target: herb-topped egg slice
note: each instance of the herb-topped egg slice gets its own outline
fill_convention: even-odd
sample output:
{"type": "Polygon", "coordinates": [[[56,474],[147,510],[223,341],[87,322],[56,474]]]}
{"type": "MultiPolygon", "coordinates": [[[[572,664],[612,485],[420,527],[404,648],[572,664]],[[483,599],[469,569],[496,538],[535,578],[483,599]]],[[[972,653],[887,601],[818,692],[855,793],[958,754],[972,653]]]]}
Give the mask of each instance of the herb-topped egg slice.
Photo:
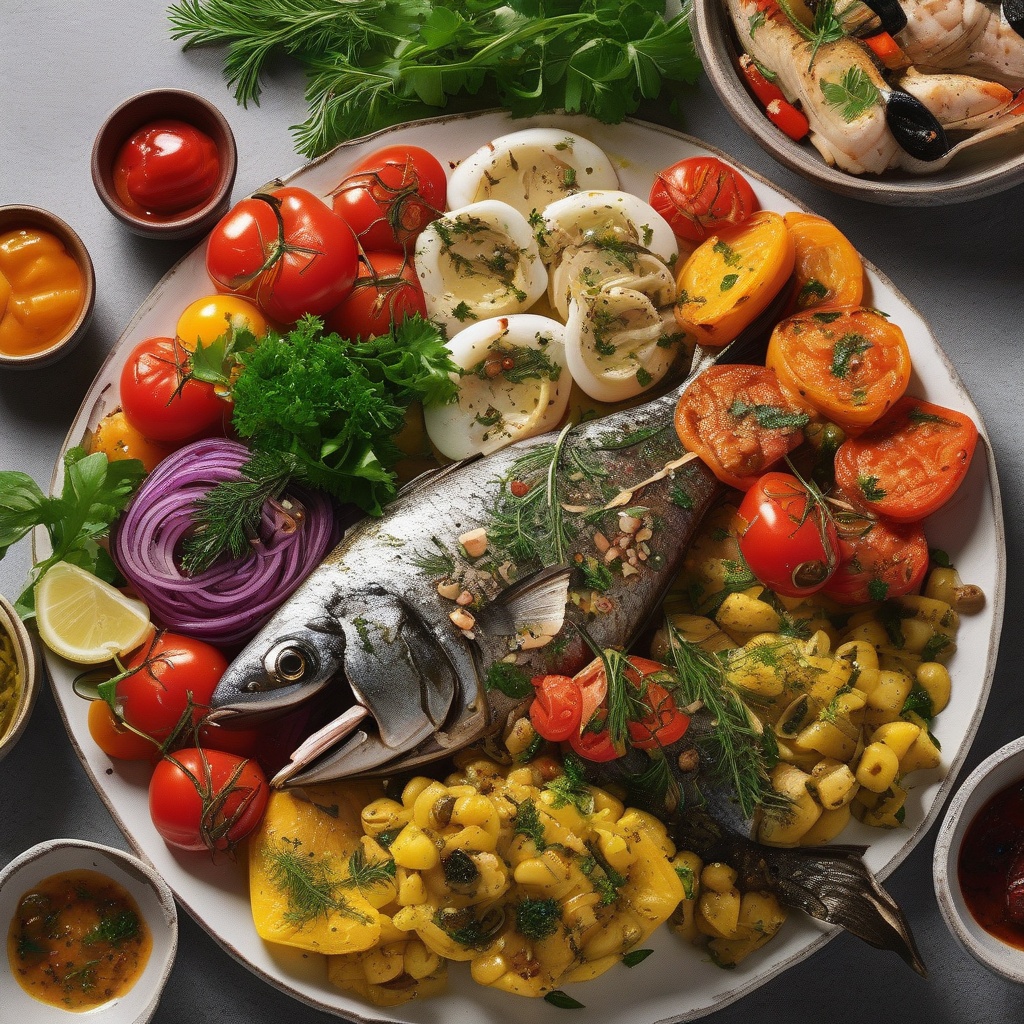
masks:
{"type": "Polygon", "coordinates": [[[658,308],[645,293],[632,288],[614,286],[585,290],[570,302],[568,319],[565,328],[566,362],[573,379],[588,396],[599,402],[620,402],[636,396],[656,385],[671,368],[685,336],[676,323],[672,304],[658,308]]]}
{"type": "Polygon", "coordinates": [[[447,343],[453,360],[462,373],[451,376],[460,389],[455,403],[427,407],[424,412],[427,435],[437,450],[450,459],[462,459],[478,453],[488,454],[510,443],[554,429],[566,412],[572,381],[566,367],[562,324],[534,313],[486,319],[461,331],[447,343]]]}
{"type": "Polygon", "coordinates": [[[507,204],[496,200],[485,200],[452,211],[430,223],[418,237],[415,255],[415,266],[422,289],[428,316],[446,329],[450,338],[471,322],[525,311],[543,294],[547,286],[547,271],[541,259],[534,231],[523,215],[507,204]]]}
{"type": "Polygon", "coordinates": [[[539,233],[542,255],[546,263],[555,265],[567,250],[590,244],[598,244],[611,254],[618,252],[626,256],[639,251],[650,252],[671,267],[678,257],[678,242],[669,224],[652,206],[633,194],[614,190],[594,190],[563,198],[549,205],[543,212],[543,227],[539,233]]]}
{"type": "Polygon", "coordinates": [[[573,133],[554,128],[530,128],[496,138],[464,160],[451,174],[448,187],[448,203],[453,207],[489,199],[497,199],[512,205],[528,218],[554,201],[583,190],[594,189],[617,189],[617,175],[608,157],[597,145],[573,133]]]}

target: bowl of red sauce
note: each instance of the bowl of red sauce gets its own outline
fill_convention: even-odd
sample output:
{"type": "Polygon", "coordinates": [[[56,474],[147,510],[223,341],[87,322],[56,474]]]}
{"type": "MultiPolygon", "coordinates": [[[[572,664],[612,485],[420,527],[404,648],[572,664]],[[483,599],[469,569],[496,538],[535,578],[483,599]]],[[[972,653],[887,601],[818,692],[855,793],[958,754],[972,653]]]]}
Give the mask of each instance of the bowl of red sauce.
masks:
{"type": "Polygon", "coordinates": [[[54,362],[73,348],[86,333],[94,309],[95,287],[94,268],[88,251],[78,234],[63,220],[47,210],[27,205],[0,205],[0,368],[34,368],[54,362]]]}
{"type": "Polygon", "coordinates": [[[157,89],[132,96],[111,112],[95,137],[91,163],[93,183],[100,198],[115,217],[130,230],[142,236],[169,239],[197,237],[208,232],[228,209],[237,166],[236,146],[229,123],[217,107],[199,95],[185,90],[157,89]]]}
{"type": "Polygon", "coordinates": [[[61,1024],[74,1014],[88,1015],[91,1024],[144,1024],[151,1020],[172,967],[177,945],[177,915],[173,896],[163,879],[146,863],[120,850],[78,839],[54,839],[31,848],[0,870],[0,917],[4,930],[4,952],[0,975],[0,1016],[20,1024],[61,1024]]]}
{"type": "Polygon", "coordinates": [[[933,863],[934,883],[939,906],[948,927],[969,953],[990,970],[1010,980],[1024,984],[1024,736],[995,752],[973,771],[952,797],[937,838],[933,863]]]}

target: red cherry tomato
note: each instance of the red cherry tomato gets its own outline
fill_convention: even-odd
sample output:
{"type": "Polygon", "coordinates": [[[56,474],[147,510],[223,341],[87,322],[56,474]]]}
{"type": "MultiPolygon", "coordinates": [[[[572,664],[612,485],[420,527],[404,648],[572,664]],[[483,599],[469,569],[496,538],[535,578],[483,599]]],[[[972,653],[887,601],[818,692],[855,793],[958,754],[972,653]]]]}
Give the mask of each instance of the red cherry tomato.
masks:
{"type": "Polygon", "coordinates": [[[387,334],[393,325],[416,313],[425,319],[427,315],[422,289],[411,261],[403,254],[379,251],[364,253],[361,259],[358,276],[351,292],[325,319],[326,328],[346,338],[366,338],[387,334]]]}
{"type": "Polygon", "coordinates": [[[536,693],[529,712],[532,725],[541,738],[554,742],[560,742],[568,739],[580,730],[582,701],[580,688],[571,677],[560,675],[546,675],[533,680],[536,693]]]}
{"type": "Polygon", "coordinates": [[[679,709],[672,694],[661,685],[653,680],[645,679],[641,684],[643,695],[642,700],[651,710],[651,714],[638,721],[629,721],[628,726],[631,745],[637,748],[647,750],[670,745],[683,737],[689,727],[690,717],[679,709]]]}
{"type": "Polygon", "coordinates": [[[586,759],[597,762],[606,762],[623,756],[624,749],[615,746],[611,739],[609,730],[603,726],[608,714],[606,708],[600,708],[582,732],[578,731],[572,733],[568,739],[573,752],[586,759]]]}
{"type": "Polygon", "coordinates": [[[740,172],[715,157],[690,157],[682,160],[658,173],[650,195],[650,203],[668,222],[679,239],[688,242],[701,242],[723,225],[742,223],[760,207],[752,188],[740,172]]]}
{"type": "MultiPolygon", "coordinates": [[[[124,665],[130,672],[115,685],[115,702],[123,721],[135,729],[161,742],[167,739],[178,726],[186,712],[189,700],[196,706],[192,719],[197,724],[203,716],[217,684],[227,667],[227,659],[215,648],[201,640],[161,630],[128,658],[124,665]]],[[[193,737],[186,735],[184,739],[189,745],[193,737]]]]}
{"type": "Polygon", "coordinates": [[[129,423],[151,442],[177,443],[197,437],[221,423],[231,407],[227,401],[218,397],[212,384],[201,381],[187,379],[189,352],[174,339],[162,337],[143,341],[133,349],[124,364],[120,378],[120,396],[122,409],[129,423]]]}
{"type": "Polygon", "coordinates": [[[137,215],[167,216],[198,208],[209,200],[215,190],[220,174],[220,156],[215,142],[208,135],[186,122],[172,119],[162,119],[143,126],[124,143],[117,155],[114,166],[114,184],[117,195],[128,211],[137,215]]]}
{"type": "Polygon", "coordinates": [[[166,757],[157,764],[150,781],[149,802],[151,817],[156,830],[169,845],[192,851],[229,849],[251,832],[262,818],[270,794],[265,774],[255,762],[223,751],[186,748],[166,757]]]}
{"type": "Polygon", "coordinates": [[[360,161],[333,192],[333,208],[352,228],[364,249],[412,252],[419,232],[444,211],[447,197],[447,180],[443,166],[432,154],[418,147],[396,145],[383,148],[360,161]]]}
{"type": "Polygon", "coordinates": [[[270,193],[258,193],[239,202],[214,228],[207,246],[207,271],[218,291],[239,293],[252,299],[269,318],[287,324],[293,323],[304,314],[325,315],[348,294],[356,278],[358,263],[355,238],[349,225],[313,194],[301,188],[285,187],[270,193]]]}
{"type": "Polygon", "coordinates": [[[783,596],[798,597],[814,593],[823,587],[839,565],[839,539],[835,525],[817,498],[812,497],[805,486],[792,474],[773,472],[762,475],[747,492],[739,508],[739,514],[748,524],[739,541],[740,551],[754,575],[770,589],[783,596]]]}
{"type": "Polygon", "coordinates": [[[879,520],[869,524],[862,536],[841,539],[842,562],[823,590],[824,594],[843,604],[857,605],[899,596],[917,591],[927,571],[930,553],[924,531],[920,523],[900,524],[879,520]]]}

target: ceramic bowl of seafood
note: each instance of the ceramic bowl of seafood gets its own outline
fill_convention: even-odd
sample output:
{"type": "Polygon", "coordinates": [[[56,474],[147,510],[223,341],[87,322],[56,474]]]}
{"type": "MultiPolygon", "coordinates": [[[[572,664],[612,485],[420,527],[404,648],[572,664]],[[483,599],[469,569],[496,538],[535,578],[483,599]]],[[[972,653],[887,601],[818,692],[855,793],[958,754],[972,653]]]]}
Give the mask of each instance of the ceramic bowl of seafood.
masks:
{"type": "Polygon", "coordinates": [[[711,83],[736,122],[782,165],[835,192],[880,204],[919,206],[950,204],[984,197],[1024,181],[1024,22],[993,5],[957,0],[788,0],[693,0],[693,32],[696,46],[711,83]]]}
{"type": "Polygon", "coordinates": [[[37,696],[39,677],[37,656],[31,636],[8,600],[0,596],[0,761],[7,755],[24,732],[37,696]]]}
{"type": "Polygon", "coordinates": [[[152,1018],[173,963],[177,942],[177,915],[173,896],[163,879],[146,863],[120,850],[77,839],[54,839],[30,848],[0,871],[0,918],[8,938],[6,964],[0,971],[0,999],[4,1020],[16,1020],[23,1024],[56,1024],[69,1020],[69,1013],[87,1016],[91,1024],[145,1024],[152,1018]]]}
{"type": "Polygon", "coordinates": [[[992,972],[1024,985],[1024,736],[997,751],[979,765],[954,794],[938,833],[933,863],[934,883],[939,906],[948,927],[967,951],[992,972]]]}

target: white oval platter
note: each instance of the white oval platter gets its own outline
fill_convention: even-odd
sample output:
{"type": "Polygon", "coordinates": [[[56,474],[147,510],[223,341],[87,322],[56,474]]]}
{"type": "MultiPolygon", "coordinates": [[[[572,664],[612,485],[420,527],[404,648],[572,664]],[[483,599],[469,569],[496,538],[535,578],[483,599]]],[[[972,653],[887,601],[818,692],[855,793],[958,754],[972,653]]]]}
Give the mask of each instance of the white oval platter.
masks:
{"type": "MultiPolygon", "coordinates": [[[[53,688],[72,742],[90,778],[131,845],[163,875],[183,907],[233,956],[268,983],[323,1011],[361,1021],[433,1022],[453,1019],[463,1024],[499,1024],[524,1011],[538,1024],[564,1024],[564,1011],[540,1000],[526,1004],[472,982],[465,964],[451,965],[449,991],[443,997],[381,1009],[354,999],[328,985],[322,959],[260,941],[251,921],[243,866],[176,851],[165,845],[151,824],[147,803],[148,766],[109,760],[89,738],[85,704],[70,689],[77,668],[46,652],[53,688]]],[[[942,769],[913,775],[904,828],[887,832],[853,823],[840,840],[868,844],[867,863],[883,879],[901,863],[935,820],[975,735],[991,685],[1002,617],[1005,570],[1005,547],[997,478],[990,447],[983,440],[960,492],[928,524],[929,543],[948,552],[966,581],[980,585],[988,598],[983,612],[964,618],[952,664],[953,696],[935,727],[945,757],[942,769]]],[[[794,912],[778,937],[736,969],[725,972],[663,928],[648,943],[656,953],[631,970],[621,966],[569,992],[586,1005],[589,1024],[626,1021],[642,1024],[695,1019],[736,1000],[822,946],[836,932],[794,912]]],[[[438,118],[393,129],[343,146],[284,179],[324,197],[355,162],[384,144],[399,142],[425,147],[450,166],[496,136],[534,125],[554,125],[578,132],[604,148],[615,164],[623,188],[646,198],[657,171],[688,155],[723,154],[680,133],[636,121],[609,127],[582,117],[548,116],[515,121],[500,113],[438,118]]],[[[66,446],[80,443],[92,426],[118,404],[117,379],[126,351],[146,337],[172,334],[179,315],[189,302],[213,291],[205,271],[203,243],[171,269],[149,296],[117,342],[90,389],[66,440],[66,446]]],[[[865,303],[886,312],[905,332],[916,368],[909,392],[971,414],[984,432],[979,413],[922,317],[881,273],[869,266],[865,303]]],[[[763,207],[783,212],[804,207],[755,173],[744,169],[763,207]]],[[[60,487],[61,467],[57,465],[50,490],[60,487]]],[[[34,540],[38,556],[46,541],[37,530],[34,540]]]]}

